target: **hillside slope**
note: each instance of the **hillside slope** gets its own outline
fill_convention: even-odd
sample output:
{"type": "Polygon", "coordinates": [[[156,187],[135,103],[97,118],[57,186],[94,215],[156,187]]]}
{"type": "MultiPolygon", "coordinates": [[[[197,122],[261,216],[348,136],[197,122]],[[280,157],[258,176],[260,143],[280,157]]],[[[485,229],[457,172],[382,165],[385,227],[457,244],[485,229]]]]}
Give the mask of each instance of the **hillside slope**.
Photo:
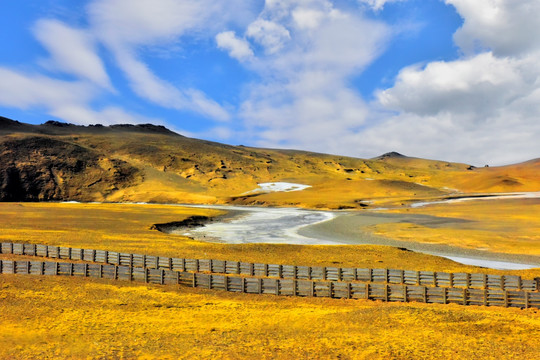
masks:
{"type": "Polygon", "coordinates": [[[41,125],[30,125],[0,117],[0,201],[64,200],[193,203],[226,203],[334,208],[360,208],[372,206],[383,201],[398,204],[411,199],[425,199],[442,197],[458,192],[483,192],[540,191],[540,160],[505,167],[477,169],[468,165],[407,157],[396,153],[390,153],[374,159],[363,159],[290,150],[264,149],[227,145],[184,137],[161,126],[148,125],[80,126],[50,121],[41,125]],[[264,182],[289,182],[310,185],[306,190],[293,192],[250,192],[264,182]]]}

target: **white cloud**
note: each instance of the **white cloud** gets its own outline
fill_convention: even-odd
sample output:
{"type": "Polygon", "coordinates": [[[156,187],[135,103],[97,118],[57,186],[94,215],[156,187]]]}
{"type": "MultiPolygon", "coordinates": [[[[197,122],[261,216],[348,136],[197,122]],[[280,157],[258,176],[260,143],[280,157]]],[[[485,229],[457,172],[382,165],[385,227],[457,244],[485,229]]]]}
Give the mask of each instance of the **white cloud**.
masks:
{"type": "Polygon", "coordinates": [[[96,93],[94,88],[88,84],[83,82],[70,82],[53,79],[40,75],[31,75],[0,67],[0,98],[0,102],[3,106],[16,107],[26,109],[38,106],[45,106],[49,108],[56,108],[69,103],[76,103],[78,104],[88,102],[96,93]]]}
{"type": "Polygon", "coordinates": [[[363,18],[360,13],[344,13],[325,0],[284,2],[268,1],[259,18],[246,28],[247,39],[264,47],[260,52],[254,46],[255,54],[248,66],[262,77],[262,81],[250,85],[246,92],[247,96],[241,105],[240,115],[244,120],[248,135],[257,139],[257,145],[307,148],[334,152],[338,150],[341,136],[362,126],[367,114],[367,106],[358,93],[347,85],[351,77],[361,72],[383,49],[390,34],[387,27],[380,23],[363,18]]]}
{"type": "Polygon", "coordinates": [[[539,157],[538,138],[540,134],[540,123],[537,118],[540,111],[540,70],[537,65],[540,61],[539,42],[530,34],[539,32],[540,4],[536,1],[525,1],[481,0],[477,1],[447,0],[447,4],[453,4],[464,19],[464,24],[455,34],[454,39],[466,55],[459,60],[434,62],[401,70],[393,87],[380,92],[378,96],[379,104],[398,113],[373,125],[364,133],[367,146],[385,151],[395,150],[420,156],[448,159],[459,159],[478,165],[484,163],[501,164],[539,157]],[[384,143],[394,146],[383,149],[384,143]]]}
{"type": "Polygon", "coordinates": [[[135,58],[129,50],[116,49],[115,54],[118,62],[122,64],[121,67],[129,80],[132,88],[139,96],[165,107],[181,110],[188,110],[202,114],[220,121],[224,121],[229,119],[229,114],[218,104],[212,100],[207,98],[203,93],[195,89],[179,89],[167,82],[159,78],[154,74],[150,70],[145,64],[135,58]]]}
{"type": "Polygon", "coordinates": [[[96,34],[109,48],[116,57],[117,64],[127,77],[134,92],[140,96],[159,105],[175,109],[192,111],[219,121],[229,120],[230,115],[223,107],[199,90],[174,85],[156,76],[149,67],[139,59],[137,53],[146,46],[165,45],[178,43],[184,35],[194,36],[211,28],[216,28],[221,21],[226,21],[232,12],[238,8],[238,1],[229,2],[208,0],[194,1],[160,0],[94,0],[88,7],[90,22],[96,34]]]}
{"type": "Polygon", "coordinates": [[[216,35],[216,41],[219,48],[228,51],[230,56],[237,59],[241,61],[252,57],[253,53],[248,42],[243,39],[238,39],[233,31],[225,31],[227,32],[222,32],[216,35]]]}
{"type": "Polygon", "coordinates": [[[42,109],[48,114],[72,123],[85,125],[99,123],[105,124],[126,123],[159,123],[159,119],[152,119],[136,114],[132,114],[118,107],[108,107],[98,110],[94,110],[88,105],[99,93],[98,89],[90,83],[82,81],[65,81],[54,79],[40,75],[27,74],[6,68],[0,67],[0,105],[28,110],[37,108],[42,109]]]}
{"type": "Polygon", "coordinates": [[[34,35],[51,54],[51,58],[44,61],[44,64],[49,68],[78,76],[89,80],[107,89],[112,89],[111,83],[106,71],[103,63],[96,53],[96,47],[93,37],[83,30],[72,28],[58,21],[46,19],[37,21],[33,29],[34,35]]]}
{"type": "Polygon", "coordinates": [[[540,21],[538,21],[540,12],[540,2],[536,0],[477,0],[473,1],[465,0],[446,0],[446,3],[453,5],[464,20],[464,24],[454,35],[455,42],[464,51],[469,54],[482,49],[492,50],[496,56],[514,56],[531,51],[540,50],[540,43],[535,35],[540,33],[540,21]]]}
{"type": "Polygon", "coordinates": [[[366,4],[376,11],[382,10],[383,9],[385,4],[394,2],[407,1],[405,0],[357,0],[362,4],[366,4]]]}
{"type": "Polygon", "coordinates": [[[262,19],[258,19],[250,24],[246,31],[246,35],[251,38],[264,47],[267,53],[272,54],[280,50],[290,38],[290,32],[283,26],[274,22],[262,19]]]}
{"type": "Polygon", "coordinates": [[[531,92],[539,84],[534,83],[540,74],[540,70],[536,68],[534,59],[498,58],[490,52],[477,55],[473,57],[451,62],[431,62],[424,68],[413,67],[404,69],[400,72],[394,86],[380,93],[379,100],[386,107],[422,115],[434,115],[441,112],[464,113],[472,113],[478,115],[481,122],[481,115],[487,115],[507,106],[515,100],[531,92]]]}

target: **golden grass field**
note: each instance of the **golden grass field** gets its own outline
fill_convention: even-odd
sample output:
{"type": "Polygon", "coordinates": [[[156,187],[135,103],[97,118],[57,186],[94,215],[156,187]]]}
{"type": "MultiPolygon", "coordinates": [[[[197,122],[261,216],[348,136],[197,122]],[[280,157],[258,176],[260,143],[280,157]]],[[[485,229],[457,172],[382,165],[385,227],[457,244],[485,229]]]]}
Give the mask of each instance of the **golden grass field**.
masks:
{"type": "MultiPolygon", "coordinates": [[[[12,275],[1,275],[0,283],[0,358],[13,359],[101,359],[159,358],[164,359],[402,359],[537,359],[540,352],[540,311],[453,305],[381,303],[357,300],[341,300],[250,295],[170,286],[162,286],[103,280],[12,275]]],[[[161,205],[20,203],[0,203],[0,241],[27,242],[179,257],[209,258],[285,264],[403,268],[412,270],[457,271],[519,274],[527,278],[540,276],[540,270],[502,272],[461,265],[445,259],[381,246],[352,246],[230,245],[200,242],[181,236],[164,234],[150,229],[151,224],[182,220],[191,215],[219,216],[220,211],[161,205]]]]}
{"type": "Polygon", "coordinates": [[[197,289],[84,279],[9,275],[0,277],[0,358],[7,359],[249,359],[516,359],[538,359],[539,347],[540,311],[531,309],[527,310],[439,305],[380,303],[364,301],[282,297],[266,295],[249,295],[197,289]]]}
{"type": "Polygon", "coordinates": [[[418,208],[395,209],[391,212],[404,213],[423,214],[468,220],[467,222],[440,227],[429,227],[408,223],[399,223],[379,224],[370,228],[374,233],[395,239],[431,243],[443,244],[472,249],[514,254],[540,255],[540,198],[532,199],[484,200],[451,203],[447,204],[436,204],[418,208]]]}

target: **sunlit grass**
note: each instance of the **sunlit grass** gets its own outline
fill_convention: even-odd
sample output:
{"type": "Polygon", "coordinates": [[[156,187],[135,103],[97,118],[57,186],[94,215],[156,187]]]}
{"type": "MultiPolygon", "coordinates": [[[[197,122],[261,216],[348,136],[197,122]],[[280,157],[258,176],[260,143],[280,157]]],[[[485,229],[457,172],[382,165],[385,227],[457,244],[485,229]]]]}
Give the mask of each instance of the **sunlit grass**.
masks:
{"type": "Polygon", "coordinates": [[[367,301],[285,297],[240,294],[170,286],[145,285],[89,279],[3,275],[0,279],[0,358],[75,358],[96,359],[100,358],[235,359],[436,359],[516,359],[534,359],[540,351],[540,311],[532,309],[526,310],[477,307],[473,306],[380,303],[367,301]]]}
{"type": "Polygon", "coordinates": [[[472,249],[515,254],[540,255],[540,199],[530,199],[512,200],[489,200],[462,202],[447,204],[437,204],[419,208],[394,210],[394,212],[432,215],[467,220],[466,222],[454,223],[439,227],[430,227],[407,223],[397,223],[379,224],[370,228],[377,234],[387,236],[394,239],[412,241],[443,244],[472,249]]]}

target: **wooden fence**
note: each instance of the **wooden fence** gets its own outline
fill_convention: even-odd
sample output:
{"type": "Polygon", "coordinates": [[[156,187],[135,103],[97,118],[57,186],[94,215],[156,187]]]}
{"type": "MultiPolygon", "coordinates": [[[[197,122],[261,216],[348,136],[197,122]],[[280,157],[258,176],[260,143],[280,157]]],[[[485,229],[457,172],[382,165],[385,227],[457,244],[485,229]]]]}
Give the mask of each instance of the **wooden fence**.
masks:
{"type": "Polygon", "coordinates": [[[0,274],[57,275],[87,277],[143,282],[157,284],[172,284],[250,294],[267,294],[291,296],[377,300],[389,302],[416,302],[446,304],[497,306],[527,308],[540,308],[540,293],[524,291],[456,288],[390,284],[305,280],[276,278],[246,277],[237,275],[202,273],[145,267],[136,267],[98,264],[8,260],[0,260],[0,274]]]}
{"type": "Polygon", "coordinates": [[[199,259],[174,258],[135,254],[122,253],[103,250],[94,250],[34,244],[11,243],[7,242],[0,244],[0,253],[8,254],[37,256],[60,259],[80,260],[122,266],[156,269],[165,269],[184,272],[197,272],[221,274],[231,274],[248,276],[271,277],[283,279],[336,281],[341,282],[379,283],[436,287],[499,290],[510,290],[536,292],[540,291],[540,277],[533,280],[523,279],[519,276],[437,272],[382,269],[319,267],[270,264],[250,263],[234,261],[199,259]]]}

